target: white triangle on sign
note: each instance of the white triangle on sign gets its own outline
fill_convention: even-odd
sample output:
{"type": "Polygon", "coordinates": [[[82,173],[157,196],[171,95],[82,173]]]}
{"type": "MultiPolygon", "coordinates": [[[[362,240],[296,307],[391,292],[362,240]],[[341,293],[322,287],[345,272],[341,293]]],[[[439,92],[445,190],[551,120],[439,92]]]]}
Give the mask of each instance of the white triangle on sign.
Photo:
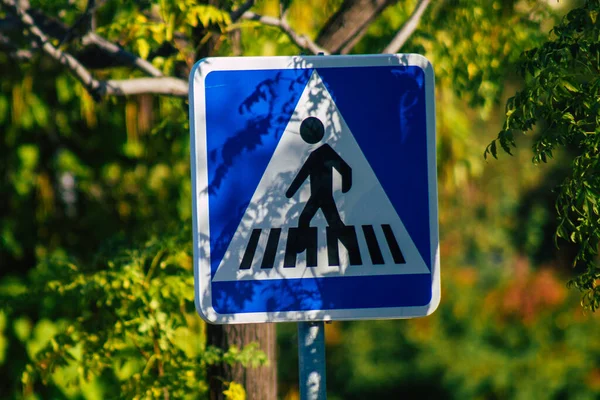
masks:
{"type": "Polygon", "coordinates": [[[416,274],[430,274],[429,270],[354,137],[318,74],[314,71],[299,101],[252,198],[220,263],[213,281],[263,280],[301,278],[416,274]],[[334,200],[343,223],[347,226],[354,226],[362,261],[361,265],[350,265],[348,250],[339,242],[339,266],[329,266],[326,232],[327,222],[320,209],[309,225],[318,229],[317,266],[306,266],[306,252],[299,253],[295,267],[284,268],[284,260],[289,229],[298,227],[299,217],[310,196],[310,177],[305,181],[292,198],[286,198],[286,191],[311,153],[326,143],[352,168],[352,185],[349,191],[341,193],[341,175],[334,169],[333,180],[334,200]],[[316,144],[308,144],[300,137],[300,125],[307,117],[315,117],[322,121],[325,131],[323,139],[316,144]],[[273,267],[268,269],[260,268],[270,232],[274,228],[281,228],[273,267]],[[373,228],[384,263],[374,263],[370,255],[366,237],[362,227],[366,225],[373,228]],[[250,268],[245,269],[240,268],[253,231],[261,230],[250,268]],[[384,224],[389,226],[404,258],[403,263],[396,263],[383,228],[384,224]]]}

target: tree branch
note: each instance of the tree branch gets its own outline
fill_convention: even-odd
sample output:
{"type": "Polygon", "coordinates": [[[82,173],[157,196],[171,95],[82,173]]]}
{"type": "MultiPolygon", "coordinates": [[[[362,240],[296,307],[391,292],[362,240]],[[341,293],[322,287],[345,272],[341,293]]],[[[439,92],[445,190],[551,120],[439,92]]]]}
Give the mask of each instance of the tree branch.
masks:
{"type": "MultiPolygon", "coordinates": [[[[58,40],[62,43],[65,39],[68,33],[68,27],[58,20],[48,16],[36,9],[27,9],[20,7],[21,9],[26,10],[34,22],[34,24],[48,36],[58,40]]],[[[8,16],[5,18],[0,20],[0,31],[4,32],[11,31],[23,31],[23,25],[19,18],[12,16],[8,16]]]]}
{"type": "Polygon", "coordinates": [[[241,18],[245,12],[249,10],[254,4],[254,0],[247,0],[246,2],[235,10],[230,13],[231,22],[234,22],[241,18]]]}
{"type": "Polygon", "coordinates": [[[33,19],[29,13],[17,5],[14,0],[1,0],[4,5],[14,12],[21,22],[28,28],[31,33],[40,44],[44,52],[69,69],[84,85],[92,94],[96,93],[99,88],[99,82],[93,78],[89,72],[73,56],[58,49],[51,44],[48,38],[35,23],[33,19]]]}
{"type": "Polygon", "coordinates": [[[420,0],[412,14],[409,18],[397,33],[390,43],[385,47],[382,53],[397,53],[402,47],[418,27],[421,18],[431,1],[432,0],[420,0]]]}
{"type": "Polygon", "coordinates": [[[14,0],[0,0],[6,6],[16,15],[40,44],[44,52],[64,66],[80,81],[92,96],[96,99],[104,95],[129,95],[147,93],[164,94],[176,96],[187,96],[188,88],[187,82],[174,78],[143,78],[124,80],[116,80],[102,81],[95,79],[89,71],[73,56],[53,46],[50,42],[48,38],[34,22],[30,14],[16,4],[14,0]]]}
{"type": "Polygon", "coordinates": [[[321,47],[304,35],[300,35],[291,28],[284,16],[282,18],[278,18],[260,15],[250,11],[246,11],[241,17],[242,19],[254,21],[258,22],[264,25],[276,27],[278,28],[288,36],[292,42],[302,49],[306,50],[314,54],[322,53],[326,55],[331,54],[327,50],[321,47]]]}
{"type": "MultiPolygon", "coordinates": [[[[82,37],[82,44],[84,47],[85,60],[80,58],[79,62],[87,68],[98,68],[98,63],[90,63],[89,51],[86,47],[94,46],[102,52],[93,57],[103,60],[99,67],[116,66],[125,65],[134,67],[147,74],[154,77],[163,77],[162,72],[155,67],[149,62],[100,36],[93,32],[89,32],[82,37]]],[[[68,29],[59,22],[48,17],[36,10],[32,10],[27,12],[30,14],[35,25],[46,35],[59,40],[61,44],[67,41],[70,34],[68,29]],[[50,32],[45,28],[52,25],[52,28],[50,32]],[[35,15],[32,11],[36,11],[35,15]]],[[[0,19],[0,32],[19,29],[22,25],[18,18],[10,17],[4,19],[0,19]]]]}
{"type": "Polygon", "coordinates": [[[92,44],[96,46],[117,60],[135,67],[149,75],[155,77],[161,77],[163,76],[162,72],[155,67],[149,62],[134,54],[127,51],[121,47],[101,37],[95,33],[91,32],[82,37],[82,44],[85,46],[92,44]]]}
{"type": "Polygon", "coordinates": [[[120,96],[146,94],[151,94],[168,95],[178,97],[186,97],[188,94],[188,82],[178,78],[170,77],[157,77],[155,78],[137,78],[122,80],[117,80],[99,81],[100,85],[99,92],[102,95],[113,95],[120,96]]]}

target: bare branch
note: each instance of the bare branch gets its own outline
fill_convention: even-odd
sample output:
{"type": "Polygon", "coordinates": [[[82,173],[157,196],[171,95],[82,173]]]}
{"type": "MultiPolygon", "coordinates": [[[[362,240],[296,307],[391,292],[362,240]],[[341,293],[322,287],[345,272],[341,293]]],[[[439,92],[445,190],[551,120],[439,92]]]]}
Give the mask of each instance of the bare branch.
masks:
{"type": "MultiPolygon", "coordinates": [[[[95,46],[102,52],[96,56],[104,61],[100,63],[101,67],[112,66],[125,65],[134,67],[147,74],[154,77],[163,77],[162,72],[156,68],[149,62],[100,36],[93,32],[88,32],[82,39],[83,47],[95,46]]],[[[39,12],[33,15],[32,10],[28,10],[35,24],[45,35],[49,35],[63,43],[67,41],[70,34],[68,29],[57,21],[50,18],[39,12]],[[42,26],[52,24],[53,29],[50,33],[42,26]]],[[[0,19],[0,32],[19,29],[22,24],[17,18],[9,17],[4,19],[0,19]]],[[[94,69],[97,65],[88,65],[89,57],[84,60],[80,60],[80,63],[88,68],[94,69]]]]}
{"type": "Polygon", "coordinates": [[[34,22],[32,17],[28,12],[16,5],[15,0],[1,0],[3,4],[13,11],[20,20],[30,31],[33,36],[39,41],[43,51],[63,65],[70,69],[73,74],[78,78],[91,93],[96,94],[99,88],[99,82],[93,78],[91,74],[73,56],[58,49],[51,44],[48,38],[34,22]]]}
{"type": "Polygon", "coordinates": [[[330,54],[327,50],[321,47],[304,35],[300,35],[292,29],[284,17],[280,19],[273,17],[260,15],[253,12],[247,11],[241,17],[242,19],[254,21],[258,22],[264,25],[276,27],[285,33],[289,37],[291,41],[299,47],[312,53],[313,54],[317,54],[322,53],[326,55],[330,54]]]}
{"type": "Polygon", "coordinates": [[[153,94],[168,95],[178,97],[186,97],[188,94],[188,83],[181,79],[170,77],[164,77],[160,78],[137,78],[125,80],[110,80],[100,82],[100,93],[103,95],[113,95],[120,96],[146,94],[153,94]]]}
{"type": "Polygon", "coordinates": [[[116,80],[102,81],[95,79],[89,71],[74,57],[68,53],[57,48],[50,43],[49,39],[34,22],[30,14],[16,4],[14,0],[0,0],[0,2],[9,8],[29,30],[34,37],[40,44],[44,52],[51,57],[70,70],[73,75],[81,82],[94,98],[98,98],[103,95],[129,95],[147,93],[152,93],[179,96],[187,96],[188,88],[187,82],[174,78],[144,78],[124,80],[116,80]]]}
{"type": "Polygon", "coordinates": [[[420,0],[412,14],[395,36],[382,52],[383,53],[397,53],[402,47],[418,27],[421,18],[431,1],[432,0],[420,0]]]}
{"type": "Polygon", "coordinates": [[[82,42],[84,46],[92,44],[95,45],[116,59],[133,66],[153,77],[161,77],[163,76],[162,72],[155,67],[149,62],[125,50],[121,47],[107,40],[92,32],[90,32],[83,37],[82,42]]]}
{"type": "MultiPolygon", "coordinates": [[[[68,32],[68,27],[59,20],[48,16],[39,10],[35,9],[28,9],[18,6],[22,9],[26,11],[31,17],[34,22],[34,24],[48,36],[63,42],[68,32]]],[[[12,16],[8,16],[0,21],[0,31],[6,32],[11,31],[23,31],[23,25],[19,18],[12,16]]]]}

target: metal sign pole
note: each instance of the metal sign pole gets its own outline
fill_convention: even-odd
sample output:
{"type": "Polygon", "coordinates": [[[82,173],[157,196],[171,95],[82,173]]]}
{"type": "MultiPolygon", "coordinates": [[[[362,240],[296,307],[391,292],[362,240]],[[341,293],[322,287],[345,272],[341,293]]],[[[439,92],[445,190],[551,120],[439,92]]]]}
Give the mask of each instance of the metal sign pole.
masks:
{"type": "MultiPolygon", "coordinates": [[[[326,377],[325,354],[325,326],[323,321],[316,321],[314,322],[298,322],[298,329],[299,372],[300,394],[300,400],[326,400],[326,377]]],[[[319,52],[318,56],[324,56],[324,52],[319,52]]]]}
{"type": "Polygon", "coordinates": [[[299,372],[300,394],[300,400],[326,400],[326,378],[324,333],[325,329],[324,322],[298,322],[298,329],[299,372]]]}

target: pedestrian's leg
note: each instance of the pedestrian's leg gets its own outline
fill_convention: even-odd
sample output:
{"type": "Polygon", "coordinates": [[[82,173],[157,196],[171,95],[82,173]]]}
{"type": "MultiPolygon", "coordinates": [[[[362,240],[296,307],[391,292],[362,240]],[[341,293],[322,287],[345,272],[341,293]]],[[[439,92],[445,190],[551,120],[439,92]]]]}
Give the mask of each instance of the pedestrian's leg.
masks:
{"type": "Polygon", "coordinates": [[[308,228],[311,221],[317,212],[319,208],[318,202],[311,196],[307,202],[302,212],[299,217],[299,223],[298,228],[308,228]]]}
{"type": "Polygon", "coordinates": [[[321,208],[330,227],[340,228],[345,226],[341,219],[333,198],[332,196],[331,199],[321,203],[321,208]]]}

